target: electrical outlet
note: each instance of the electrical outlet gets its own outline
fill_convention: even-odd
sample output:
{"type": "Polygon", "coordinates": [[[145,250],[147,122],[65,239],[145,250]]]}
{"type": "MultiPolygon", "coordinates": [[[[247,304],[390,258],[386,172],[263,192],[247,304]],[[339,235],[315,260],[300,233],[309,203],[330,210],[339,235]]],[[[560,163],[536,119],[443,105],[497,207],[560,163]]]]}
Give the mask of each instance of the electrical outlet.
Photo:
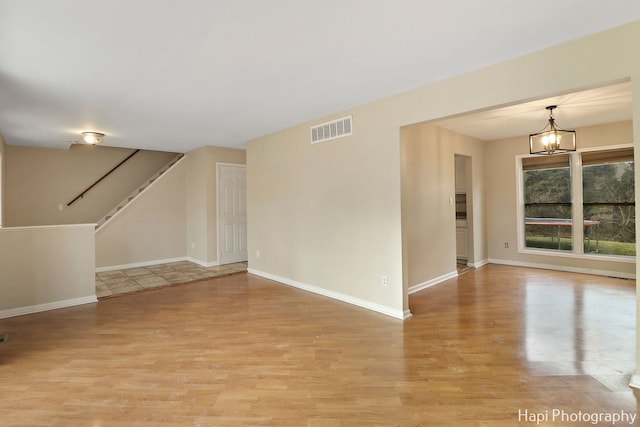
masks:
{"type": "Polygon", "coordinates": [[[381,278],[381,284],[384,288],[385,287],[388,285],[388,277],[386,275],[382,275],[381,278]]]}
{"type": "Polygon", "coordinates": [[[509,248],[509,243],[508,242],[504,242],[504,248],[509,248]]]}
{"type": "Polygon", "coordinates": [[[256,250],[256,258],[260,258],[261,255],[260,250],[256,250]]]}
{"type": "Polygon", "coordinates": [[[191,244],[191,249],[195,249],[195,244],[193,241],[191,244]]]}

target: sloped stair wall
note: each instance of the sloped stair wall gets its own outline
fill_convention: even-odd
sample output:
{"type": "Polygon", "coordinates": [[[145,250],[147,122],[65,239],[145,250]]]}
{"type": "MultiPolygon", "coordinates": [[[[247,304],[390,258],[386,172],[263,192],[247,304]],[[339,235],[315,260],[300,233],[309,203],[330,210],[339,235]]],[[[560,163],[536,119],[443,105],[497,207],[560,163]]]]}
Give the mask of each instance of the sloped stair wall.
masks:
{"type": "Polygon", "coordinates": [[[120,212],[130,203],[143,193],[152,184],[161,176],[173,167],[178,161],[184,157],[184,154],[180,153],[165,165],[155,174],[148,180],[138,188],[131,193],[109,212],[96,223],[96,230],[97,230],[106,224],[120,212]]]}
{"type": "Polygon", "coordinates": [[[185,259],[186,253],[185,237],[186,233],[186,156],[179,159],[141,191],[130,201],[107,220],[96,231],[96,267],[99,271],[148,265],[185,259]]]}
{"type": "Polygon", "coordinates": [[[176,157],[177,153],[148,150],[141,150],[72,204],[70,202],[135,150],[128,148],[74,144],[69,148],[50,148],[6,145],[3,155],[4,188],[3,213],[3,226],[10,227],[74,224],[95,224],[129,194],[136,189],[171,160],[176,157]]]}

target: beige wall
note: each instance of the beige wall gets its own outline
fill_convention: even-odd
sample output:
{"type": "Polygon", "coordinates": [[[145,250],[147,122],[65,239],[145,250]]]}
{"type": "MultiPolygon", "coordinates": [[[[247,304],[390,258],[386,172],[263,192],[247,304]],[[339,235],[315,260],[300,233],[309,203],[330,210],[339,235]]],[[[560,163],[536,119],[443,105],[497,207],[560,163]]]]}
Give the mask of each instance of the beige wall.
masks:
{"type": "Polygon", "coordinates": [[[243,150],[206,146],[187,153],[186,192],[187,232],[186,240],[188,257],[197,262],[204,265],[213,265],[218,263],[217,244],[217,199],[216,188],[217,184],[216,163],[246,164],[246,151],[243,150]]]}
{"type": "Polygon", "coordinates": [[[93,225],[61,226],[18,228],[0,228],[0,318],[77,304],[97,301],[95,297],[95,275],[94,230],[93,225]]]}
{"type": "Polygon", "coordinates": [[[185,248],[189,257],[202,263],[206,263],[208,259],[208,223],[207,219],[209,214],[207,204],[208,192],[212,191],[209,183],[207,182],[209,165],[206,146],[187,153],[186,159],[186,175],[185,198],[187,215],[185,248]]]}
{"type": "Polygon", "coordinates": [[[450,205],[450,199],[455,197],[455,180],[454,157],[457,153],[468,157],[471,163],[471,175],[467,181],[467,192],[469,196],[467,228],[470,235],[469,262],[473,264],[483,264],[487,259],[484,219],[484,142],[467,136],[455,133],[431,124],[419,124],[402,128],[401,133],[402,213],[402,228],[405,251],[402,258],[406,260],[409,288],[433,281],[456,272],[456,236],[455,205],[450,205]]]}
{"type": "MultiPolygon", "coordinates": [[[[519,219],[517,212],[517,177],[519,173],[515,159],[517,155],[529,154],[527,134],[519,137],[488,142],[486,154],[487,204],[487,224],[489,239],[488,245],[491,262],[500,263],[512,263],[520,265],[554,266],[560,268],[626,277],[635,276],[635,263],[624,261],[608,261],[601,257],[591,256],[585,259],[573,256],[561,257],[556,254],[550,256],[518,253],[517,223],[519,219]],[[505,242],[509,242],[509,248],[504,247],[505,242]]],[[[632,121],[577,129],[577,141],[579,149],[591,148],[633,143],[632,121]]]]}
{"type": "Polygon", "coordinates": [[[16,146],[7,145],[5,150],[6,186],[4,226],[21,226],[84,223],[92,223],[96,222],[174,157],[175,153],[142,150],[71,206],[65,206],[81,192],[125,158],[133,151],[129,149],[84,145],[72,145],[70,149],[58,149],[16,146]],[[63,205],[63,211],[58,210],[58,205],[63,205]]]}
{"type": "Polygon", "coordinates": [[[252,272],[280,280],[399,317],[403,317],[402,272],[400,214],[399,127],[388,119],[393,112],[374,104],[353,112],[353,136],[311,145],[309,126],[299,126],[249,142],[247,155],[249,263],[252,272]],[[388,277],[387,286],[382,285],[382,276],[388,277]]]}
{"type": "Polygon", "coordinates": [[[0,132],[0,227],[2,227],[4,223],[3,217],[4,219],[5,201],[5,165],[5,154],[6,145],[3,138],[0,132]]]}
{"type": "MultiPolygon", "coordinates": [[[[399,127],[492,107],[507,105],[612,83],[631,78],[634,92],[634,126],[640,122],[639,92],[640,68],[640,20],[621,27],[593,35],[468,73],[334,115],[329,118],[353,114],[354,136],[311,146],[308,126],[323,122],[324,118],[251,141],[248,145],[249,264],[251,269],[301,283],[390,309],[394,314],[408,310],[408,268],[403,269],[400,200],[401,163],[400,158],[399,127]],[[380,275],[387,275],[389,280],[387,288],[380,285],[380,275]],[[261,250],[261,258],[256,257],[256,250],[261,250]]],[[[634,143],[639,144],[637,131],[634,143]]]]}
{"type": "Polygon", "coordinates": [[[184,157],[178,164],[158,178],[150,187],[96,232],[96,267],[101,268],[134,264],[151,264],[185,257],[186,214],[185,201],[186,169],[184,157]]]}

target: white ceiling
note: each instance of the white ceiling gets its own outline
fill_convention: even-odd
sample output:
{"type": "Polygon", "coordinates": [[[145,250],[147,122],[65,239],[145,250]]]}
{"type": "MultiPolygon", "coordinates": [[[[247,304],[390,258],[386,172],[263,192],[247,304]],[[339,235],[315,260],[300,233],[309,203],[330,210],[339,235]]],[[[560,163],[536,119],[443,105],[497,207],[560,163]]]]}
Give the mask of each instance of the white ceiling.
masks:
{"type": "MultiPolygon", "coordinates": [[[[0,0],[0,130],[8,144],[66,147],[85,129],[105,132],[105,145],[177,151],[184,152],[203,145],[242,147],[252,138],[497,62],[639,19],[639,0],[478,0],[321,0],[0,0]]],[[[544,126],[546,112],[537,105],[534,125],[544,126]]],[[[557,111],[558,123],[568,128],[563,116],[570,108],[557,111]]],[[[483,128],[477,123],[469,128],[483,128]]]]}
{"type": "Polygon", "coordinates": [[[484,140],[492,140],[525,135],[540,131],[548,124],[549,111],[545,108],[550,105],[558,106],[553,112],[557,127],[565,129],[573,129],[588,126],[617,122],[632,119],[632,107],[631,84],[629,81],[612,85],[499,108],[489,110],[436,121],[435,124],[459,133],[484,140]]]}

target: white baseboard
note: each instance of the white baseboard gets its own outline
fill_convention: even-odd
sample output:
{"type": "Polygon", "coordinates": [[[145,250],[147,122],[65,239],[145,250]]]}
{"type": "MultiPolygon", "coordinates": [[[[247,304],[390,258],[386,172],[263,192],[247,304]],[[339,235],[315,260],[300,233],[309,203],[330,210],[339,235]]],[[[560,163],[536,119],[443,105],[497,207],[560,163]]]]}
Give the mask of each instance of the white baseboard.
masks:
{"type": "Polygon", "coordinates": [[[0,319],[35,313],[57,309],[97,302],[98,301],[97,296],[93,295],[89,296],[41,304],[4,310],[0,310],[0,319]]]}
{"type": "Polygon", "coordinates": [[[411,286],[408,289],[408,293],[411,294],[427,288],[433,286],[450,279],[457,277],[458,275],[457,271],[454,271],[422,283],[411,286]]]}
{"type": "Polygon", "coordinates": [[[103,267],[99,267],[94,270],[97,272],[103,272],[115,270],[144,267],[175,262],[187,261],[197,262],[187,257],[177,257],[179,258],[174,258],[157,260],[147,261],[127,264],[107,266],[103,267]]]}
{"type": "Polygon", "coordinates": [[[566,266],[549,264],[524,262],[511,260],[497,259],[490,258],[488,263],[514,266],[552,270],[569,272],[613,277],[627,279],[635,279],[635,274],[616,271],[583,268],[566,266]]]}
{"type": "Polygon", "coordinates": [[[252,274],[287,285],[344,302],[363,308],[367,309],[396,318],[403,320],[411,316],[410,310],[401,311],[385,306],[337,292],[293,280],[261,271],[249,268],[248,273],[252,274]]]}
{"type": "Polygon", "coordinates": [[[186,260],[199,265],[206,268],[211,267],[217,266],[219,265],[217,261],[211,262],[207,262],[197,259],[189,257],[187,257],[186,260]]]}
{"type": "Polygon", "coordinates": [[[488,264],[489,262],[489,260],[487,259],[483,259],[483,260],[473,263],[468,263],[467,265],[474,268],[479,268],[488,264]]]}

